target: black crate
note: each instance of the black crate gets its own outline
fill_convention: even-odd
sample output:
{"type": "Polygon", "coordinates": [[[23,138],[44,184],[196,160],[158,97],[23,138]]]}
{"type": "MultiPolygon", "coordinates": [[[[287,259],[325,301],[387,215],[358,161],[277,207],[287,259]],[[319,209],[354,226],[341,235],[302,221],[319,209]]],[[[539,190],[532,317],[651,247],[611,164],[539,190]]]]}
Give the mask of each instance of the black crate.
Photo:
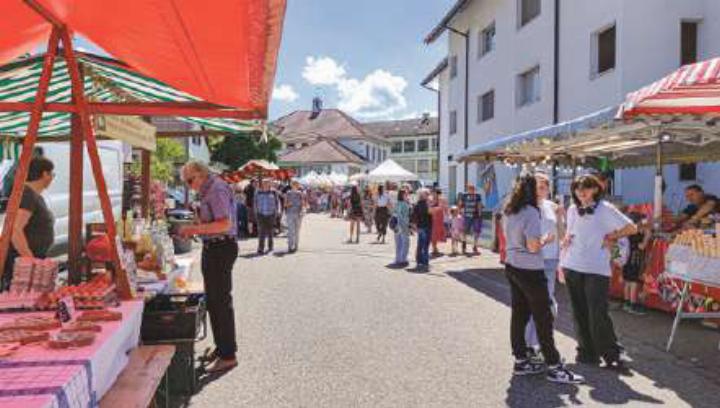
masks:
{"type": "Polygon", "coordinates": [[[199,337],[201,331],[204,327],[206,308],[204,294],[191,294],[189,295],[159,295],[147,303],[144,310],[141,331],[142,341],[146,343],[162,341],[189,340],[194,340],[199,337]]]}

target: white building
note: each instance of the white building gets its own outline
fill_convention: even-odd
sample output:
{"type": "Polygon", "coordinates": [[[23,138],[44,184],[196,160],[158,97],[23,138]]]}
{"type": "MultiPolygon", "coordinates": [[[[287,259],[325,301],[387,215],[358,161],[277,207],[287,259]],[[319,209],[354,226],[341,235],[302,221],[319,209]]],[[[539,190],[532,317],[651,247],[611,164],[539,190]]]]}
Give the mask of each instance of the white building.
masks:
{"type": "Polygon", "coordinates": [[[391,145],[389,157],[405,169],[417,175],[427,185],[431,185],[437,181],[438,169],[438,123],[437,118],[431,118],[428,113],[421,117],[413,119],[386,121],[364,123],[363,125],[370,133],[387,138],[391,145]]]}
{"type": "MultiPolygon", "coordinates": [[[[439,83],[440,101],[440,184],[452,196],[467,182],[477,184],[482,165],[472,163],[466,166],[455,162],[453,156],[468,146],[579,117],[622,102],[626,94],[658,79],[686,63],[720,55],[720,0],[459,0],[426,38],[427,43],[444,37],[448,44],[448,66],[433,73],[439,83]],[[469,56],[466,70],[466,49],[469,56]],[[467,140],[465,127],[467,111],[467,140]]],[[[629,202],[650,201],[652,196],[652,169],[616,171],[616,193],[629,202]]],[[[698,164],[696,180],[680,180],[677,166],[668,166],[665,173],[668,185],[667,202],[678,207],[684,183],[699,182],[712,192],[720,192],[720,177],[712,181],[708,174],[720,170],[713,164],[698,164]]],[[[496,165],[498,186],[507,188],[513,175],[505,166],[496,165]]]]}

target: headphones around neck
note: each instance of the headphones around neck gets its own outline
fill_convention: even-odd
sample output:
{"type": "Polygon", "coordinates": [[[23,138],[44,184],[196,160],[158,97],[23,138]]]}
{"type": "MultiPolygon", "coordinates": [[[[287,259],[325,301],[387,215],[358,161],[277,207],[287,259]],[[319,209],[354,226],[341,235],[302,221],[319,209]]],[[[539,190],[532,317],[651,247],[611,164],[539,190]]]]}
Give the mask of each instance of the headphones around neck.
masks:
{"type": "Polygon", "coordinates": [[[587,215],[593,215],[597,209],[599,205],[599,201],[595,202],[592,206],[586,207],[582,207],[578,208],[578,213],[580,217],[587,215]]]}

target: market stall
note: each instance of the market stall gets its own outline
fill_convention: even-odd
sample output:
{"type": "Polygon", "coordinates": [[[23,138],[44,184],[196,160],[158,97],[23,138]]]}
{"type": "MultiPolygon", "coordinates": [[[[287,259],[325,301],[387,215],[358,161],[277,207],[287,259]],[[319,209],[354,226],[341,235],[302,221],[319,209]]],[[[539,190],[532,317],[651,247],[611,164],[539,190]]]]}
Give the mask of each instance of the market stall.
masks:
{"type": "MultiPolygon", "coordinates": [[[[167,234],[147,221],[132,219],[116,224],[96,140],[102,136],[100,120],[115,116],[177,116],[202,124],[205,128],[226,133],[263,128],[257,120],[266,118],[285,8],[285,0],[254,0],[238,8],[237,2],[219,1],[208,4],[173,4],[164,0],[147,7],[143,2],[110,4],[88,1],[45,1],[27,0],[5,5],[5,24],[0,31],[0,64],[8,62],[47,41],[47,52],[40,57],[21,59],[0,68],[0,134],[23,140],[0,243],[0,265],[4,265],[34,147],[37,141],[70,140],[70,242],[77,246],[70,253],[70,275],[84,282],[71,286],[57,286],[58,265],[55,261],[20,257],[14,264],[14,275],[9,291],[0,294],[0,323],[0,402],[1,406],[46,406],[75,407],[96,406],[126,365],[128,351],[138,344],[145,302],[137,297],[138,282],[144,280],[143,273],[160,281],[181,269],[169,254],[167,234]],[[87,243],[82,236],[83,151],[86,147],[105,222],[89,230],[87,243]],[[72,35],[79,33],[126,62],[74,52],[72,35]],[[238,35],[220,34],[214,27],[234,27],[238,35]],[[81,257],[78,248],[87,252],[87,257],[81,257]],[[113,15],[109,21],[100,16],[113,15]]],[[[170,290],[182,289],[182,279],[169,279],[170,290]]],[[[148,400],[129,400],[127,405],[148,405],[148,400]]]]}
{"type": "Polygon", "coordinates": [[[388,159],[367,174],[367,181],[372,183],[393,182],[397,183],[398,182],[417,181],[419,179],[417,175],[405,169],[401,166],[391,159],[388,159]]]}
{"type": "MultiPolygon", "coordinates": [[[[511,166],[524,166],[545,165],[555,169],[575,171],[580,167],[598,167],[602,165],[616,169],[644,166],[655,166],[654,198],[652,203],[623,206],[626,212],[639,212],[653,222],[654,239],[648,249],[645,271],[644,301],[646,305],[663,310],[692,312],[719,309],[720,289],[705,279],[683,280],[681,274],[668,273],[666,259],[676,233],[672,215],[663,204],[663,165],[670,164],[713,161],[720,157],[720,131],[716,125],[720,110],[720,58],[684,67],[651,85],[629,94],[626,102],[618,107],[613,106],[577,119],[470,147],[459,155],[459,161],[501,161],[511,166]],[[683,288],[687,288],[688,295],[681,301],[683,288]]],[[[622,297],[621,271],[615,270],[610,291],[613,296],[622,297]]],[[[715,234],[715,220],[704,221],[709,233],[715,234]]]]}

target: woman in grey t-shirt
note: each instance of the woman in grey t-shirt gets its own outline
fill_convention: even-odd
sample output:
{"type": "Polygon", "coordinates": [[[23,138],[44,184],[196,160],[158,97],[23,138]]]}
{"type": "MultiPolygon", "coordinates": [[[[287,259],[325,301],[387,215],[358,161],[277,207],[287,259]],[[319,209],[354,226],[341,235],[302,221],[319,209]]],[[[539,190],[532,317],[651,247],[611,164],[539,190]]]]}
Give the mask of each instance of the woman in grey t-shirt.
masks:
{"type": "Polygon", "coordinates": [[[515,357],[514,375],[536,374],[545,371],[545,366],[528,358],[528,350],[525,338],[525,328],[531,316],[535,322],[541,349],[547,368],[547,379],[552,382],[577,384],[584,381],[583,377],[576,374],[564,367],[554,341],[553,330],[554,322],[544,269],[541,240],[542,236],[540,212],[538,208],[537,183],[534,175],[525,175],[518,180],[509,199],[504,208],[504,230],[507,244],[506,275],[510,285],[512,300],[511,335],[512,350],[515,357]]]}

